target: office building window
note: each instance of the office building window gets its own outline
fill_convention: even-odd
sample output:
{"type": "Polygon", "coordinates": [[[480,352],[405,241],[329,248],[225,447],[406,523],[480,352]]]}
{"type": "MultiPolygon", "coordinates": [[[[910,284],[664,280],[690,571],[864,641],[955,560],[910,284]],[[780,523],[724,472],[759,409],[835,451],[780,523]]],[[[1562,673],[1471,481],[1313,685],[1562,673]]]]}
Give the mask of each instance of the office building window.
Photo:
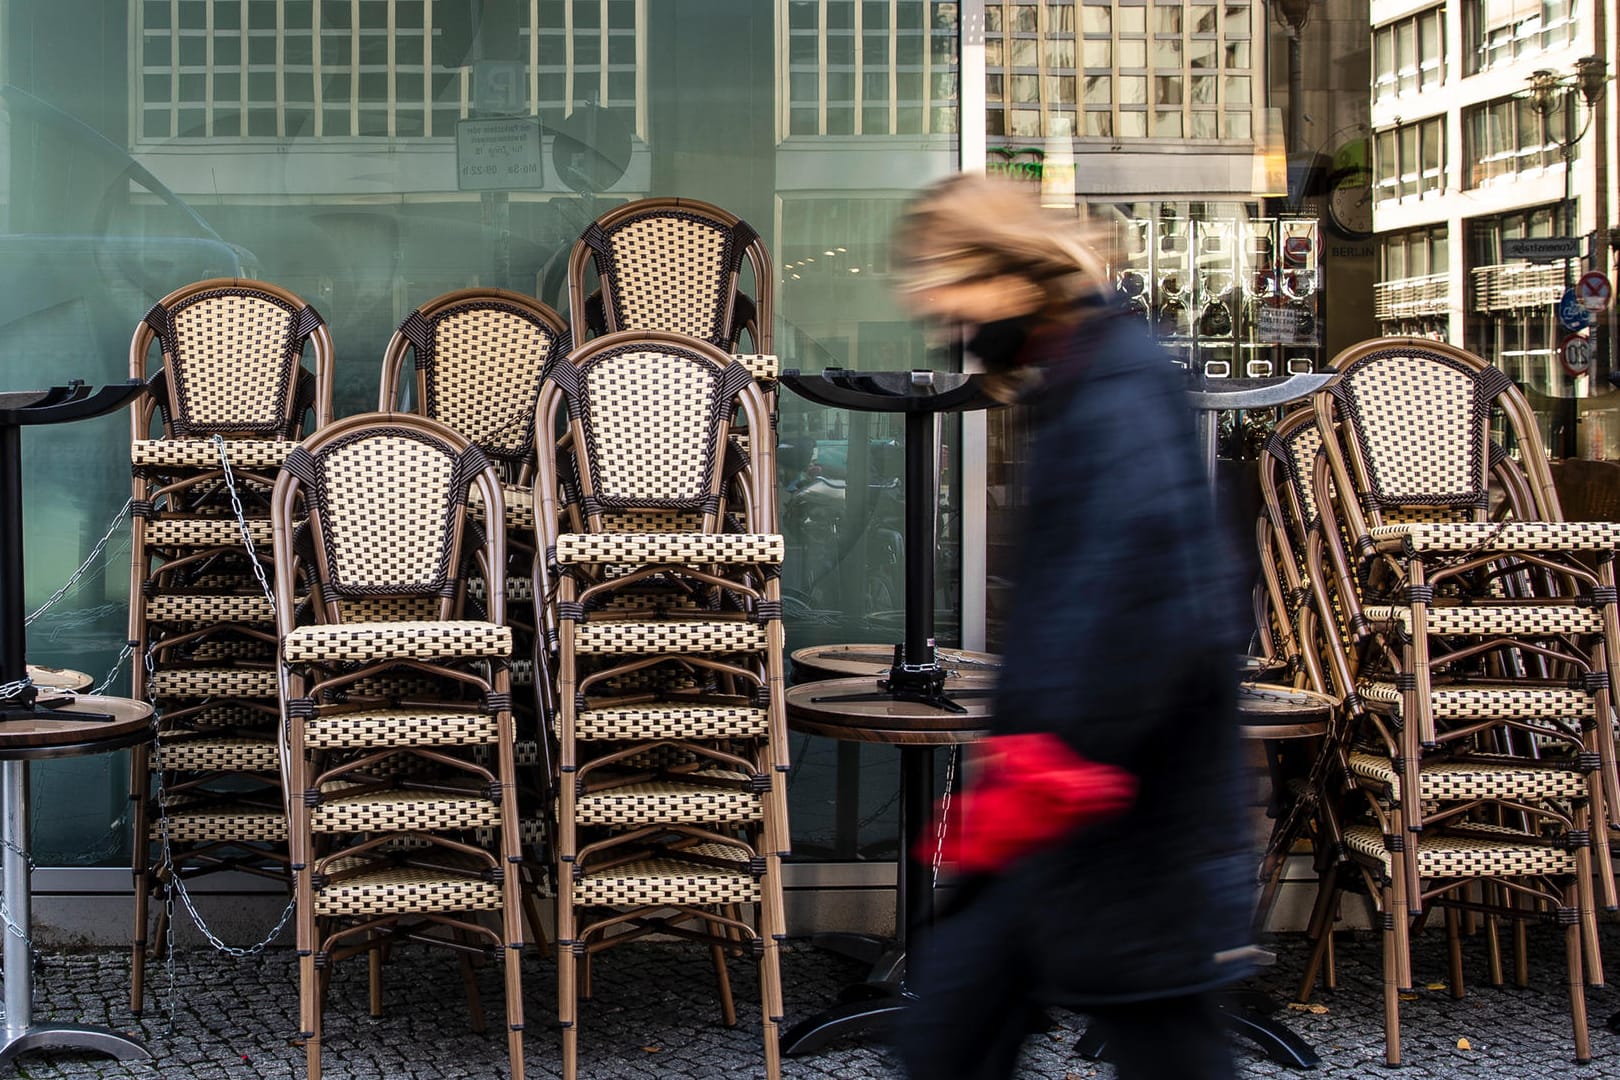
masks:
{"type": "Polygon", "coordinates": [[[1446,165],[1444,117],[1436,117],[1377,132],[1374,142],[1375,200],[1382,202],[1422,197],[1446,190],[1446,165]]]}
{"type": "Polygon", "coordinates": [[[1375,99],[1383,100],[1441,85],[1445,78],[1445,23],[1443,9],[1434,8],[1373,29],[1374,87],[1375,99]]]}
{"type": "MultiPolygon", "coordinates": [[[[783,133],[787,135],[872,135],[946,133],[957,131],[957,3],[922,0],[825,0],[786,0],[788,78],[783,97],[783,133]]],[[[1040,88],[1007,79],[996,91],[1038,100],[1040,88]]],[[[1068,92],[1072,107],[1073,88],[1053,87],[1053,92],[1068,92]]]]}
{"type": "Polygon", "coordinates": [[[645,0],[594,0],[565,9],[562,0],[535,0],[502,8],[499,28],[479,27],[469,5],[416,0],[142,0],[134,6],[139,69],[134,88],[138,138],[148,141],[232,137],[317,138],[449,136],[487,89],[476,85],[482,60],[502,65],[500,72],[484,66],[485,78],[500,86],[498,108],[504,112],[561,115],[582,99],[634,111],[637,132],[644,132],[644,95],[638,92],[638,43],[645,40],[645,0]]]}
{"type": "MultiPolygon", "coordinates": [[[[1478,187],[1511,180],[1519,173],[1546,168],[1562,160],[1561,142],[1569,119],[1565,110],[1555,110],[1544,119],[1527,100],[1517,97],[1506,97],[1482,104],[1464,113],[1465,148],[1470,166],[1465,186],[1478,187]]],[[[1578,144],[1572,153],[1579,154],[1578,144]]]]}
{"type": "Polygon", "coordinates": [[[1579,28],[1579,0],[1466,0],[1463,6],[1465,58],[1468,74],[1476,74],[1498,66],[1534,56],[1544,51],[1563,47],[1575,41],[1579,28]]]}
{"type": "Polygon", "coordinates": [[[1049,0],[1042,4],[989,1],[986,6],[987,134],[1012,138],[1077,135],[1105,138],[1250,139],[1254,96],[1251,42],[1256,8],[1249,3],[1157,3],[1127,6],[1112,0],[1049,0]]]}

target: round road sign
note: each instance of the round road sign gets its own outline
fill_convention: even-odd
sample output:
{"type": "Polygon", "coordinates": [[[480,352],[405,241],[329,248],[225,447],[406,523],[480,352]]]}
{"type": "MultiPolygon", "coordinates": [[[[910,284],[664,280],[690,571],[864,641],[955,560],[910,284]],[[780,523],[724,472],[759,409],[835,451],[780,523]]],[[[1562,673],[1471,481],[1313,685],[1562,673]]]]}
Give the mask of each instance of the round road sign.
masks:
{"type": "Polygon", "coordinates": [[[1570,287],[1565,290],[1556,306],[1557,319],[1565,329],[1571,331],[1580,331],[1585,329],[1592,323],[1591,314],[1578,302],[1576,288],[1570,287]]]}
{"type": "Polygon", "coordinates": [[[1611,283],[1608,277],[1600,271],[1589,271],[1580,277],[1575,287],[1576,300],[1586,311],[1595,313],[1604,310],[1611,302],[1613,293],[1611,283]]]}
{"type": "Polygon", "coordinates": [[[1575,377],[1588,374],[1591,370],[1593,358],[1593,342],[1589,337],[1573,334],[1565,337],[1560,341],[1559,352],[1560,360],[1564,369],[1570,376],[1575,377]]]}

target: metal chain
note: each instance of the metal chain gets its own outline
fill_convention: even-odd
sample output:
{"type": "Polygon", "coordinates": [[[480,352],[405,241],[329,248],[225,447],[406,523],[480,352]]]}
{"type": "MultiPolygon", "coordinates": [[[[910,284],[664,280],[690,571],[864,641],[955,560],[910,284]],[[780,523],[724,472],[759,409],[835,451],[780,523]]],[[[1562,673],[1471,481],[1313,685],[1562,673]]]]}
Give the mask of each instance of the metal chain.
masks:
{"type": "MultiPolygon", "coordinates": [[[[30,960],[31,971],[34,972],[36,985],[39,959],[31,934],[31,927],[25,927],[18,923],[12,914],[5,895],[0,892],[0,921],[4,927],[4,932],[16,937],[24,943],[30,960]]],[[[9,841],[0,841],[0,846],[18,855],[24,860],[29,876],[37,868],[30,852],[9,841]]],[[[0,1016],[5,1016],[4,1009],[0,1007],[0,1016]]]]}
{"type": "Polygon", "coordinates": [[[239,495],[223,437],[216,433],[211,437],[219,456],[230,502],[253,573],[274,613],[275,607],[275,596],[268,582],[267,576],[256,552],[252,536],[239,495]]]}
{"type": "Polygon", "coordinates": [[[9,700],[17,696],[34,684],[32,678],[26,675],[21,679],[0,685],[0,700],[9,700]]]}
{"type": "Polygon", "coordinates": [[[67,595],[85,575],[98,558],[112,537],[126,521],[129,512],[133,504],[132,496],[114,516],[111,523],[86,558],[68,580],[39,607],[25,618],[25,626],[33,623],[42,615],[67,595]]]}
{"type": "Polygon", "coordinates": [[[105,677],[91,692],[94,696],[104,694],[122,671],[124,663],[133,655],[134,647],[126,642],[105,677]]]}
{"type": "Polygon", "coordinates": [[[948,830],[948,817],[960,749],[960,745],[952,744],[947,760],[944,794],[937,817],[936,844],[931,863],[932,878],[931,885],[937,887],[943,856],[944,845],[948,830]]]}

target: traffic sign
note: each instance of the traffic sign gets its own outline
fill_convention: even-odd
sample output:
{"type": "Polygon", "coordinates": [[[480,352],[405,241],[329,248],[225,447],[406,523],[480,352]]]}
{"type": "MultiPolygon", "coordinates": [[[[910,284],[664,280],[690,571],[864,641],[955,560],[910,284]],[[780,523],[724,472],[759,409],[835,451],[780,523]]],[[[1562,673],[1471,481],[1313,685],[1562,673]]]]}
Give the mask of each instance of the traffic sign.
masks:
{"type": "Polygon", "coordinates": [[[1565,329],[1572,331],[1580,331],[1586,329],[1591,323],[1591,315],[1578,301],[1575,288],[1571,287],[1565,290],[1557,305],[1557,315],[1560,322],[1565,329]]]}
{"type": "Polygon", "coordinates": [[[1612,300],[1613,290],[1609,279],[1603,272],[1594,270],[1583,274],[1578,280],[1575,288],[1577,300],[1586,311],[1594,313],[1604,310],[1612,300]]]}
{"type": "Polygon", "coordinates": [[[1592,339],[1579,334],[1570,334],[1561,340],[1559,348],[1560,361],[1564,369],[1570,376],[1575,377],[1588,374],[1591,370],[1594,352],[1592,339]]]}

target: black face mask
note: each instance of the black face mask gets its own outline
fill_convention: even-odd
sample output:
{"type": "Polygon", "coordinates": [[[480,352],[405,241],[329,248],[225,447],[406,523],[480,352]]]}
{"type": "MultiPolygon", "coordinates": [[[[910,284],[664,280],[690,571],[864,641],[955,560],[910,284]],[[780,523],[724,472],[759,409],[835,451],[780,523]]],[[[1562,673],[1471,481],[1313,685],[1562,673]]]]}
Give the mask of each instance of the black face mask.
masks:
{"type": "Polygon", "coordinates": [[[987,372],[1002,373],[1012,370],[1019,355],[1028,341],[1036,322],[1034,315],[1022,315],[980,324],[966,344],[966,349],[981,360],[987,372]]]}

